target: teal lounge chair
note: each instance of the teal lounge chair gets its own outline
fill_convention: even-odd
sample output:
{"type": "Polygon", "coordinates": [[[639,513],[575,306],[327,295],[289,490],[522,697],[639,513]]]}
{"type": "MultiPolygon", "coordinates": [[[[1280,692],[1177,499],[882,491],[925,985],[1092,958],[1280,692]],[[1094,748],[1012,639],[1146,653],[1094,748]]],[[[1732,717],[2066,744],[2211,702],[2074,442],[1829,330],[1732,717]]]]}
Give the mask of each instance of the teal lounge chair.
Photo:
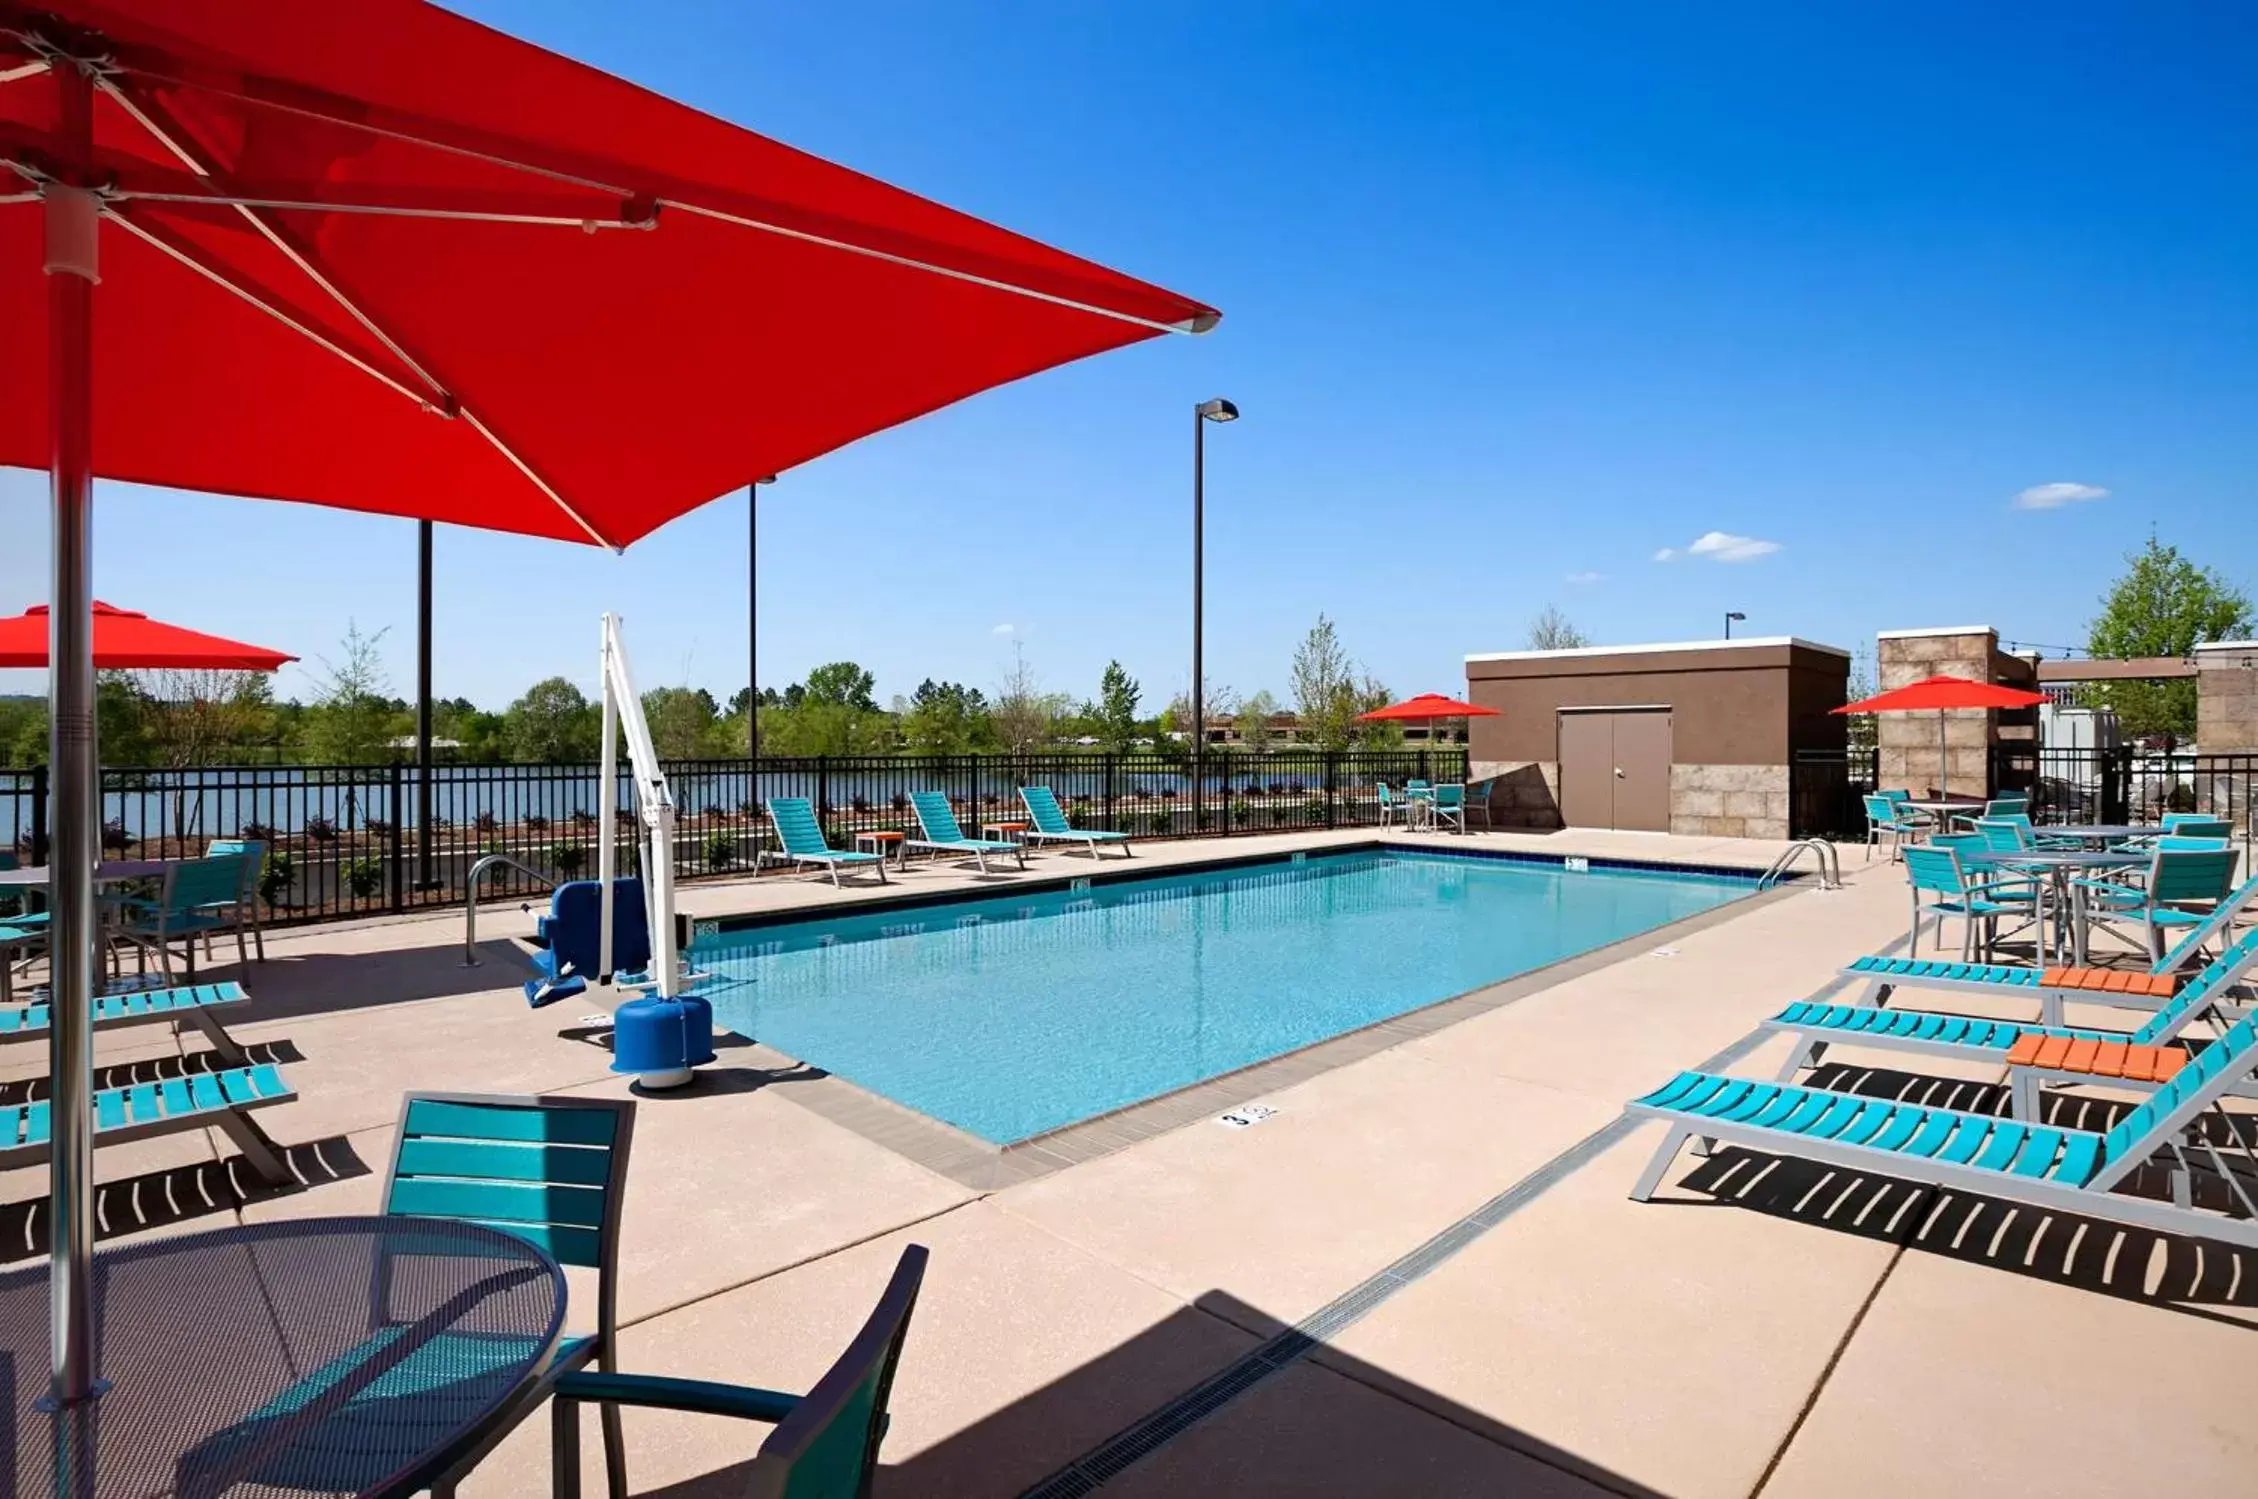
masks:
{"type": "Polygon", "coordinates": [[[1085,843],[1093,859],[1097,858],[1099,844],[1119,845],[1125,857],[1131,857],[1130,837],[1127,833],[1074,828],[1059,805],[1054,792],[1048,786],[1022,786],[1018,793],[1034,824],[1022,837],[1029,840],[1085,843]]]}
{"type": "Polygon", "coordinates": [[[733,1490],[755,1499],[869,1499],[880,1445],[889,1425],[888,1406],[892,1381],[929,1257],[924,1245],[906,1246],[878,1303],[853,1341],[805,1396],[687,1379],[581,1371],[557,1380],[552,1420],[552,1480],[555,1499],[580,1499],[578,1407],[588,1401],[671,1410],[771,1423],[775,1426],[747,1467],[731,1469],[733,1490]]]}
{"type": "Polygon", "coordinates": [[[908,848],[924,848],[939,854],[969,855],[976,860],[982,873],[988,872],[987,856],[992,853],[1012,853],[1022,869],[1025,864],[1025,846],[1016,842],[967,838],[958,823],[946,797],[941,792],[913,792],[911,800],[923,837],[905,840],[905,856],[908,848]]]}
{"type": "MultiPolygon", "coordinates": [[[[197,1026],[223,1060],[233,1066],[243,1066],[248,1061],[240,1045],[233,1040],[214,1012],[246,1003],[249,997],[238,983],[143,989],[98,995],[93,1002],[92,1027],[96,1031],[158,1021],[185,1022],[197,1026]]],[[[0,1010],[0,1041],[46,1037],[51,1021],[51,1006],[43,993],[26,1006],[0,1010]]]]}
{"type": "MultiPolygon", "coordinates": [[[[1830,1045],[1838,1043],[2006,1066],[2009,1053],[2028,1036],[2156,1048],[2174,1040],[2191,1022],[2204,1017],[2227,1022],[2241,1018],[2242,1007],[2230,1002],[2230,994],[2258,964],[2258,929],[2253,929],[2194,977],[2133,1032],[1995,1020],[1913,1009],[1798,1002],[1762,1023],[1761,1029],[1794,1035],[1798,1041],[1775,1079],[1785,1083],[1806,1067],[1816,1066],[1830,1045]]],[[[2018,1117],[2036,1117],[2036,1081],[2053,1079],[2095,1082],[2093,1074],[2058,1073],[2040,1079],[2017,1067],[2014,1094],[2018,1117]]],[[[2110,1077],[2112,1087],[2128,1079],[2110,1077]]],[[[2131,1085],[2140,1086],[2145,1079],[2130,1078],[2131,1085]]]]}
{"type": "Polygon", "coordinates": [[[846,869],[872,868],[882,884],[886,883],[883,855],[831,849],[808,798],[772,798],[766,805],[767,815],[778,837],[783,857],[797,867],[811,864],[828,870],[835,886],[841,886],[840,871],[846,869]]]}
{"type": "MultiPolygon", "coordinates": [[[[297,1096],[271,1063],[96,1090],[92,1098],[96,1147],[214,1125],[220,1127],[237,1147],[255,1174],[268,1185],[291,1185],[297,1182],[276,1145],[250,1116],[251,1111],[292,1101],[297,1096]]],[[[51,1142],[51,1104],[44,1098],[23,1104],[0,1107],[0,1169],[46,1160],[51,1142]]]]}
{"type": "MultiPolygon", "coordinates": [[[[2104,1134],[1867,1096],[1688,1072],[1626,1105],[1627,1115],[1666,1123],[1665,1138],[1630,1194],[1634,1201],[1649,1201],[1678,1151],[1689,1140],[1724,1141],[1860,1173],[1953,1189],[1983,1197],[2258,1249],[2258,1181],[2245,1144],[2234,1161],[2192,1126],[2258,1068],[2258,1015],[2236,1023],[2104,1134]],[[2115,1190],[2152,1161],[2170,1176],[2170,1202],[2115,1190]],[[2188,1206],[2195,1176],[2220,1184],[2236,1211],[2213,1213],[2188,1206]]],[[[2249,1120],[2225,1116],[2224,1126],[2245,1142],[2249,1120]]]]}

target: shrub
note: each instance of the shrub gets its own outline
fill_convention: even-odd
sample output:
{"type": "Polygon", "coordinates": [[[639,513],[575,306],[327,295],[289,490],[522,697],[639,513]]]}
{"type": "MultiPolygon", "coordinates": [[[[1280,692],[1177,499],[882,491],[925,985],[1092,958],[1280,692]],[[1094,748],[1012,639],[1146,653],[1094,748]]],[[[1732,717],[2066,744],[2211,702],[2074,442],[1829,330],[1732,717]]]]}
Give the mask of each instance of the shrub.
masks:
{"type": "Polygon", "coordinates": [[[579,844],[559,843],[550,850],[549,859],[552,866],[565,880],[577,879],[586,861],[587,850],[579,844]]]}
{"type": "Polygon", "coordinates": [[[574,827],[585,828],[592,828],[598,821],[596,813],[584,808],[574,810],[570,817],[574,827]]]}
{"type": "Polygon", "coordinates": [[[1233,800],[1228,807],[1229,823],[1244,826],[1252,824],[1252,806],[1242,798],[1233,800]]]}
{"type": "Polygon", "coordinates": [[[1175,817],[1173,810],[1164,810],[1151,814],[1149,824],[1151,836],[1168,837],[1174,833],[1175,817]]]}
{"type": "Polygon", "coordinates": [[[305,827],[306,837],[317,842],[334,842],[338,836],[337,825],[329,818],[317,816],[308,819],[305,827]]]}
{"type": "Polygon", "coordinates": [[[523,825],[528,832],[538,833],[545,832],[551,825],[551,821],[547,816],[540,814],[529,814],[523,820],[523,825]]]}
{"type": "Polygon", "coordinates": [[[1267,783],[1267,793],[1274,796],[1285,795],[1290,789],[1288,783],[1282,780],[1274,780],[1267,783]]]}
{"type": "Polygon", "coordinates": [[[488,834],[498,831],[499,826],[499,818],[492,811],[481,811],[474,817],[474,827],[479,833],[488,834]]]}
{"type": "Polygon", "coordinates": [[[734,862],[737,854],[737,841],[731,834],[716,832],[707,837],[703,845],[703,857],[706,868],[712,872],[725,871],[734,862]]]}
{"type": "Polygon", "coordinates": [[[1272,823],[1277,826],[1286,826],[1295,821],[1297,813],[1293,806],[1284,802],[1273,803],[1270,809],[1272,823]]]}
{"type": "Polygon", "coordinates": [[[1303,805],[1304,816],[1313,824],[1323,824],[1326,813],[1326,804],[1323,798],[1312,796],[1303,805]]]}
{"type": "Polygon", "coordinates": [[[740,802],[738,806],[738,814],[749,821],[757,818],[759,811],[757,803],[749,799],[740,802]]]}
{"type": "Polygon", "coordinates": [[[255,821],[242,823],[238,836],[243,839],[262,842],[271,846],[276,841],[277,835],[276,829],[271,825],[255,821]]]}
{"type": "Polygon", "coordinates": [[[354,897],[369,898],[381,893],[385,884],[385,868],[382,860],[373,855],[345,862],[342,872],[346,886],[354,897]]]}
{"type": "Polygon", "coordinates": [[[907,812],[911,805],[908,795],[902,792],[895,792],[890,799],[890,805],[893,811],[898,814],[907,812]]]}
{"type": "Polygon", "coordinates": [[[260,898],[271,908],[280,908],[294,878],[294,860],[288,852],[270,852],[267,856],[258,884],[260,898]]]}
{"type": "Polygon", "coordinates": [[[391,820],[372,817],[364,819],[364,827],[371,835],[388,836],[394,831],[394,825],[391,820]]]}
{"type": "Polygon", "coordinates": [[[139,840],[126,830],[122,821],[111,821],[105,823],[102,829],[101,842],[103,849],[107,851],[123,852],[134,846],[139,840]]]}
{"type": "Polygon", "coordinates": [[[850,798],[850,807],[856,813],[860,814],[869,812],[872,807],[866,795],[856,794],[850,798]]]}

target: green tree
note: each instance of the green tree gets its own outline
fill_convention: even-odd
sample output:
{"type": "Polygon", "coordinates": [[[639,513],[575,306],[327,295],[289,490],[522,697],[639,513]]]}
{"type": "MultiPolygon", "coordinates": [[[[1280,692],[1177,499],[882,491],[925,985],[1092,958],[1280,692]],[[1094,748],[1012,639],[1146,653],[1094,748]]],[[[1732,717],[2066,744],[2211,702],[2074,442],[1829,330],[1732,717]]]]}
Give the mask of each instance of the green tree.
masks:
{"type": "MultiPolygon", "coordinates": [[[[2127,557],[2127,569],[2102,599],[2102,613],[2091,623],[2088,650],[2095,658],[2187,657],[2198,644],[2238,638],[2251,626],[2251,601],[2213,570],[2199,566],[2152,535],[2144,549],[2127,557]]],[[[2192,735],[2196,725],[2196,683],[2189,679],[2164,682],[2113,682],[2087,689],[2092,701],[2115,710],[2122,730],[2130,734],[2192,735]]]]}
{"type": "Polygon", "coordinates": [[[1025,753],[1050,745],[1057,735],[1059,722],[1066,715],[1071,702],[1065,695],[1044,692],[1035,673],[1025,660],[1024,651],[1015,644],[1014,665],[1001,684],[989,716],[1003,748],[1012,753],[1025,753]]]}
{"type": "Polygon", "coordinates": [[[1305,738],[1327,751],[1345,747],[1355,738],[1355,715],[1361,711],[1357,668],[1340,641],[1336,625],[1323,613],[1295,651],[1289,672],[1298,716],[1305,738]]]}
{"type": "Polygon", "coordinates": [[[710,693],[701,688],[661,687],[644,692],[641,703],[654,748],[663,760],[695,759],[714,753],[720,725],[717,705],[710,693]]]}
{"type": "Polygon", "coordinates": [[[1531,621],[1528,632],[1527,648],[1540,651],[1573,649],[1587,646],[1592,642],[1555,606],[1548,604],[1542,612],[1531,621]]]}
{"type": "Polygon", "coordinates": [[[379,650],[384,631],[364,636],[350,620],[336,661],[322,660],[323,671],[305,726],[306,749],[319,764],[366,764],[390,755],[392,739],[401,731],[399,705],[391,697],[379,650]]]}
{"type": "Polygon", "coordinates": [[[511,759],[524,763],[557,763],[594,761],[600,749],[601,731],[600,707],[591,703],[577,686],[561,676],[538,681],[503,713],[502,740],[511,759]]]}
{"type": "Polygon", "coordinates": [[[1250,752],[1268,751],[1276,737],[1275,718],[1281,710],[1278,701],[1267,691],[1258,690],[1240,704],[1235,722],[1241,744],[1250,752]]]}
{"type": "Polygon", "coordinates": [[[1108,752],[1121,753],[1131,749],[1138,732],[1138,709],[1141,698],[1140,684],[1130,676],[1116,659],[1108,662],[1101,676],[1100,693],[1094,714],[1096,735],[1108,752]]]}
{"type": "Polygon", "coordinates": [[[918,754],[957,754],[994,746],[995,736],[985,696],[977,689],[953,682],[936,682],[927,678],[906,702],[897,699],[896,711],[906,749],[918,754]]]}
{"type": "Polygon", "coordinates": [[[865,713],[879,711],[873,696],[875,681],[873,674],[855,663],[843,661],[819,666],[810,672],[802,692],[803,700],[814,703],[842,705],[865,713]]]}
{"type": "MultiPolygon", "coordinates": [[[[1385,706],[1394,701],[1394,696],[1386,685],[1368,672],[1352,688],[1351,730],[1356,741],[1371,749],[1392,749],[1402,747],[1405,742],[1404,725],[1397,721],[1359,722],[1358,716],[1385,706]]],[[[1444,723],[1438,722],[1431,727],[1440,730],[1444,723]]]]}

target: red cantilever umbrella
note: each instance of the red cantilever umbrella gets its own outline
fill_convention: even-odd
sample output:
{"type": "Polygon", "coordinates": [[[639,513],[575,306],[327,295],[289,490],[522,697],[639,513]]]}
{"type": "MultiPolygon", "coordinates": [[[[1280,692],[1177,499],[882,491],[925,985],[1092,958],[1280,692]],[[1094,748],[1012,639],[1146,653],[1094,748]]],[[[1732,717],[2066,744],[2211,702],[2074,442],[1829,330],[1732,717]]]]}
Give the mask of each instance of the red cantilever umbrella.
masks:
{"type": "MultiPolygon", "coordinates": [[[[92,653],[94,666],[101,669],[163,669],[273,672],[298,657],[153,620],[147,614],[115,608],[98,600],[92,604],[92,653]]],[[[0,618],[0,668],[45,668],[49,662],[50,610],[42,604],[19,616],[0,618]]]]}
{"type": "Polygon", "coordinates": [[[54,495],[52,992],[55,1393],[68,1405],[92,1390],[89,1035],[95,836],[89,538],[93,476],[357,509],[621,547],[718,494],[1000,383],[1169,331],[1206,331],[1218,315],[1194,301],[832,165],[419,1],[0,0],[0,328],[49,332],[0,340],[0,464],[50,469],[54,495]]]}
{"type": "Polygon", "coordinates": [[[1935,711],[1938,715],[1940,756],[1939,793],[1949,795],[1945,713],[1952,710],[2022,708],[2045,702],[2045,694],[1948,675],[1937,675],[1831,710],[1836,714],[1868,714],[1903,711],[1935,711]]]}
{"type": "Polygon", "coordinates": [[[1422,721],[1428,723],[1431,732],[1433,723],[1438,720],[1476,716],[1497,716],[1500,710],[1472,704],[1430,692],[1359,715],[1359,721],[1422,721]]]}

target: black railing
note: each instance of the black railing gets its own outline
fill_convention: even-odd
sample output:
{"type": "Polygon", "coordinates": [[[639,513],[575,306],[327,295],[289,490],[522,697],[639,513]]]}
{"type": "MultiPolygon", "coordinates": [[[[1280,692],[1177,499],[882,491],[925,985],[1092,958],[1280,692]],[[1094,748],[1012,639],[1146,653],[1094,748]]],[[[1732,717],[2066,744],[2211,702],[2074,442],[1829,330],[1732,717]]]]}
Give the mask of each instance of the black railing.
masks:
{"type": "Polygon", "coordinates": [[[1856,838],[1864,836],[1865,818],[1861,798],[1876,789],[1877,754],[1874,750],[1798,750],[1791,758],[1789,773],[1790,837],[1856,838]]]}
{"type": "Polygon", "coordinates": [[[1993,752],[1993,784],[2000,790],[2028,792],[2034,822],[2156,825],[2167,812],[2204,813],[2224,819],[2247,848],[2252,838],[2251,815],[2254,791],[2258,791],[2258,753],[2192,754],[2139,754],[2128,746],[2100,750],[1999,746],[1993,752]]]}
{"type": "MultiPolygon", "coordinates": [[[[500,852],[562,881],[594,873],[601,770],[595,765],[451,765],[434,768],[430,870],[420,868],[415,766],[373,766],[234,766],[104,771],[104,856],[166,859],[197,855],[213,837],[252,837],[270,846],[265,888],[273,920],[286,923],[459,904],[470,867],[483,855],[500,852]]],[[[750,761],[691,761],[665,767],[678,810],[676,876],[752,874],[776,848],[760,804],[776,796],[803,796],[813,802],[834,846],[851,847],[856,833],[914,829],[910,792],[941,790],[974,836],[982,823],[1025,821],[1016,788],[1047,784],[1075,824],[1151,837],[1213,836],[1375,825],[1378,819],[1374,782],[1464,779],[1464,750],[1211,752],[1196,787],[1187,756],[1160,752],[762,759],[756,781],[750,761]]],[[[0,770],[0,844],[29,864],[47,858],[47,772],[0,770]]],[[[504,865],[487,876],[493,894],[530,893],[534,882],[504,865]]],[[[622,857],[632,860],[639,835],[623,811],[622,857]]],[[[619,805],[632,807],[632,786],[622,772],[619,805]]]]}

